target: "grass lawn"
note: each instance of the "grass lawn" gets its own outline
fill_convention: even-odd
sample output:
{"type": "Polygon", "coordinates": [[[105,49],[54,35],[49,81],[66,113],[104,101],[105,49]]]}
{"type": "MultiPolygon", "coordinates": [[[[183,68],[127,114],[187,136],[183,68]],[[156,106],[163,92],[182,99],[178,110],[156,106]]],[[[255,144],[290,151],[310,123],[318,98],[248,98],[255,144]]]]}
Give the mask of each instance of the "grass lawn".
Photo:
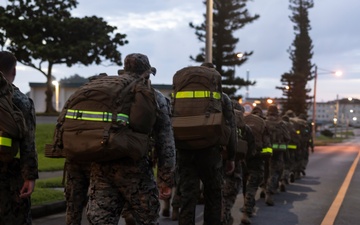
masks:
{"type": "MultiPolygon", "coordinates": [[[[37,124],[36,131],[36,147],[38,154],[38,165],[39,171],[54,171],[63,170],[64,164],[65,159],[61,158],[46,158],[44,155],[44,148],[45,144],[51,144],[53,140],[53,136],[55,128],[55,125],[51,124],[37,124]]],[[[62,181],[62,176],[60,177],[45,179],[40,179],[36,181],[35,189],[31,197],[33,206],[64,200],[64,195],[62,181]]]]}

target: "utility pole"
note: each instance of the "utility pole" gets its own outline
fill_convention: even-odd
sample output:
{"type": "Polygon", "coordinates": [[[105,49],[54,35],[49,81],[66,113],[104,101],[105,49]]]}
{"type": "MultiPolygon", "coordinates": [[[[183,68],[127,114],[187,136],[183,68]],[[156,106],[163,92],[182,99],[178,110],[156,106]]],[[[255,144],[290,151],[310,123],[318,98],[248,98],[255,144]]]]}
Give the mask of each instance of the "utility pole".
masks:
{"type": "Polygon", "coordinates": [[[313,99],[313,106],[312,129],[312,133],[313,143],[315,142],[316,134],[316,95],[317,79],[318,74],[317,71],[317,67],[315,64],[315,69],[314,82],[313,99]]]}
{"type": "Polygon", "coordinates": [[[206,15],[206,38],[205,57],[205,62],[212,63],[212,55],[213,37],[213,0],[207,0],[206,15]]]}

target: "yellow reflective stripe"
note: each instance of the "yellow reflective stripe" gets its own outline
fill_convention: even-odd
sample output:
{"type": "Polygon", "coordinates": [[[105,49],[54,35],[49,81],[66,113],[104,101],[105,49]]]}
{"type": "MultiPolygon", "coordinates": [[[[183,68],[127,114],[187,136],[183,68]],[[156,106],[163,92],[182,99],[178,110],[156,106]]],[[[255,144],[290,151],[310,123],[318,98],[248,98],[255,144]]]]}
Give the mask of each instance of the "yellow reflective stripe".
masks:
{"type": "Polygon", "coordinates": [[[287,146],[286,144],[272,144],[272,148],[275,149],[282,150],[286,150],[287,146]]]}
{"type": "MultiPolygon", "coordinates": [[[[111,122],[113,113],[107,112],[92,111],[78,110],[68,109],[66,114],[65,117],[65,118],[70,119],[82,120],[93,121],[98,121],[111,122]]],[[[128,123],[128,120],[129,116],[125,114],[119,113],[118,115],[117,113],[116,121],[119,122],[119,121],[128,123]]]]}
{"type": "Polygon", "coordinates": [[[268,153],[272,154],[273,152],[272,148],[268,147],[266,148],[262,148],[262,149],[261,153],[264,154],[268,154],[268,153]]]}
{"type": "Polygon", "coordinates": [[[288,149],[297,149],[297,145],[293,145],[289,144],[288,147],[288,149]]]}
{"type": "MultiPolygon", "coordinates": [[[[221,94],[220,92],[202,91],[178,91],[180,92],[176,92],[175,98],[211,98],[209,97],[216,99],[221,99],[221,94]]],[[[174,96],[173,92],[172,95],[173,96],[174,96]]]]}
{"type": "Polygon", "coordinates": [[[11,147],[12,145],[12,139],[10,138],[4,137],[0,137],[0,146],[2,146],[11,147]]]}

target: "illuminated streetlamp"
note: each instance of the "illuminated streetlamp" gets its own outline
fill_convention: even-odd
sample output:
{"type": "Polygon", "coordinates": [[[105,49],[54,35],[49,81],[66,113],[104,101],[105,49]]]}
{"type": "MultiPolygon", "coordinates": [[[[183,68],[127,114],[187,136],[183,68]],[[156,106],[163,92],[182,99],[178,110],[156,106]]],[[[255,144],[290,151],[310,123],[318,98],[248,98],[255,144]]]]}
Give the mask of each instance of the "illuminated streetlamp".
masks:
{"type": "MultiPolygon", "coordinates": [[[[342,72],[340,71],[331,71],[318,68],[315,64],[314,86],[313,95],[313,107],[312,124],[312,132],[313,142],[315,141],[316,133],[316,95],[317,79],[319,74],[333,74],[337,76],[342,76],[342,72]],[[318,69],[321,70],[326,71],[323,73],[318,73],[318,69]]],[[[334,120],[334,124],[336,124],[335,118],[334,120]]],[[[337,121],[337,118],[336,119],[337,121]]]]}
{"type": "Polygon", "coordinates": [[[52,83],[55,87],[55,99],[56,103],[55,104],[56,110],[58,113],[59,109],[59,82],[55,80],[53,80],[52,83]]]}

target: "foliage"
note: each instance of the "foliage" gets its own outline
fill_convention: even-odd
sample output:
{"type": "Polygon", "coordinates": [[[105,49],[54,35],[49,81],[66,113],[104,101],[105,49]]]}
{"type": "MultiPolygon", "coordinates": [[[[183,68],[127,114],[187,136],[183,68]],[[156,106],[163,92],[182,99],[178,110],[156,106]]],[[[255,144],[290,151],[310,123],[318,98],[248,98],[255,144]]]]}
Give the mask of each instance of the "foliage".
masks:
{"type": "Polygon", "coordinates": [[[313,0],[290,0],[290,5],[289,7],[293,14],[289,17],[294,24],[294,30],[295,38],[291,46],[288,50],[292,64],[292,68],[290,72],[284,73],[281,77],[282,87],[275,87],[278,89],[282,90],[286,100],[283,105],[284,111],[291,109],[298,115],[302,113],[306,114],[309,104],[309,100],[313,98],[307,94],[312,90],[306,88],[308,82],[314,78],[312,71],[313,65],[310,63],[313,55],[312,49],[313,49],[312,41],[309,35],[309,31],[311,28],[308,14],[308,10],[313,7],[313,0]]]}
{"type": "Polygon", "coordinates": [[[327,129],[321,131],[321,135],[328,137],[330,137],[330,138],[334,136],[334,133],[331,131],[327,129]]]}
{"type": "Polygon", "coordinates": [[[46,102],[46,112],[49,113],[55,111],[52,102],[53,90],[52,81],[53,77],[52,72],[53,66],[59,64],[65,64],[69,67],[79,63],[86,66],[94,63],[98,65],[105,61],[109,61],[118,65],[122,65],[121,58],[121,54],[118,50],[118,47],[127,44],[126,35],[114,32],[117,28],[109,25],[101,18],[94,16],[87,16],[83,18],[72,17],[70,11],[77,6],[77,0],[54,0],[50,1],[40,0],[7,0],[8,4],[4,7],[0,5],[0,45],[15,54],[19,62],[37,70],[47,78],[46,102]]]}
{"type": "MultiPolygon", "coordinates": [[[[222,74],[224,87],[223,86],[223,91],[228,94],[232,98],[238,98],[242,96],[235,96],[236,91],[243,86],[251,85],[255,85],[256,82],[252,82],[235,76],[235,67],[241,65],[247,61],[249,56],[253,55],[253,52],[244,52],[242,57],[237,57],[237,52],[235,52],[236,45],[239,41],[239,38],[234,37],[234,32],[242,28],[249,23],[251,23],[260,17],[257,15],[251,16],[249,12],[246,8],[246,4],[248,0],[214,0],[213,21],[213,63],[218,71],[222,74]]],[[[195,29],[195,34],[200,42],[206,42],[206,15],[204,15],[205,19],[205,22],[200,25],[189,24],[191,28],[195,29]]],[[[199,53],[196,57],[190,56],[191,60],[201,63],[205,61],[205,48],[201,48],[199,53]]],[[[205,0],[203,4],[207,4],[205,0]]]]}
{"type": "Polygon", "coordinates": [[[51,171],[62,170],[64,167],[64,161],[66,161],[62,158],[56,159],[51,158],[47,158],[45,157],[44,148],[45,144],[49,144],[52,143],[55,126],[54,124],[37,124],[36,131],[36,147],[38,155],[38,165],[39,171],[51,171]]]}

